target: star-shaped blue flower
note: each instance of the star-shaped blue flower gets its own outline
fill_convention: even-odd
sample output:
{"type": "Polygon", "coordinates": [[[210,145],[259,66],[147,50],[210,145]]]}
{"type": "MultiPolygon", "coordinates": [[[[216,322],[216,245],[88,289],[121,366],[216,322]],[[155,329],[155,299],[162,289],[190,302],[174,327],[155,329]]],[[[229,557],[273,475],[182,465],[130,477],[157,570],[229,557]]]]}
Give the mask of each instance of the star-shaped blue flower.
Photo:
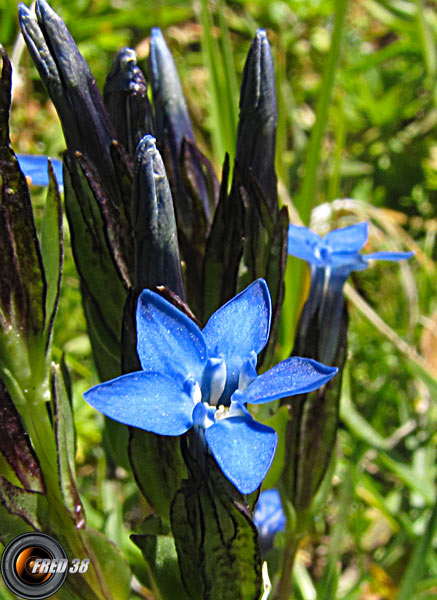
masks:
{"type": "Polygon", "coordinates": [[[368,267],[369,260],[373,259],[382,260],[399,260],[411,258],[414,254],[413,252],[378,252],[365,255],[359,253],[368,240],[368,224],[364,222],[358,224],[334,230],[329,233],[322,238],[308,228],[290,224],[288,232],[288,253],[292,255],[307,261],[312,265],[334,271],[347,277],[352,270],[362,270],[368,267]]]}
{"type": "Polygon", "coordinates": [[[163,435],[180,436],[193,427],[204,428],[207,445],[224,474],[242,493],[251,493],[260,485],[272,462],[278,438],[274,430],[254,420],[245,405],[265,403],[281,398],[312,391],[327,383],[338,372],[336,367],[328,367],[310,359],[291,357],[258,377],[256,371],[257,356],[268,342],[271,316],[271,298],[266,282],[260,278],[214,313],[202,331],[183,313],[157,294],[145,289],[139,297],[136,314],[137,328],[137,350],[143,370],[125,375],[92,388],[85,393],[86,400],[105,415],[125,424],[163,435]]]}

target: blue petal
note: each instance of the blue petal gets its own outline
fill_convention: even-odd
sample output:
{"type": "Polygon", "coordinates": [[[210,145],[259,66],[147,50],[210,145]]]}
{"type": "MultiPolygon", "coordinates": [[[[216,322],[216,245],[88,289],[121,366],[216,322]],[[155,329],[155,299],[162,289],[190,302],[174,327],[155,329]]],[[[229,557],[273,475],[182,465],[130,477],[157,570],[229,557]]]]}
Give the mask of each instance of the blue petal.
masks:
{"type": "Polygon", "coordinates": [[[137,349],[142,367],[145,371],[159,372],[171,377],[176,377],[179,373],[184,378],[192,374],[197,381],[201,381],[203,365],[206,360],[206,345],[202,333],[194,322],[170,303],[157,294],[149,290],[144,290],[138,300],[136,317],[137,323],[137,349]]]}
{"type": "Polygon", "coordinates": [[[282,506],[280,495],[277,489],[269,489],[261,492],[255,508],[254,517],[254,522],[261,536],[266,536],[271,535],[279,531],[283,531],[285,529],[286,519],[282,506]]]}
{"type": "Polygon", "coordinates": [[[246,403],[257,404],[266,403],[276,399],[298,394],[307,393],[316,389],[327,383],[339,370],[335,367],[330,367],[322,364],[312,359],[297,357],[292,357],[281,362],[274,367],[258,377],[248,387],[242,394],[246,403]]]}
{"type": "Polygon", "coordinates": [[[396,261],[401,260],[408,259],[414,256],[416,254],[413,252],[396,252],[380,251],[382,252],[377,252],[365,255],[363,258],[367,261],[371,259],[378,260],[392,260],[396,261]]]}
{"type": "MultiPolygon", "coordinates": [[[[17,155],[20,168],[28,180],[31,185],[40,186],[49,186],[48,167],[48,157],[41,155],[17,155]]],[[[57,181],[60,189],[63,187],[63,181],[62,162],[59,160],[51,159],[57,181]]]]}
{"type": "Polygon", "coordinates": [[[203,331],[209,352],[212,356],[224,355],[226,361],[237,356],[245,359],[249,357],[253,350],[258,355],[265,346],[269,338],[271,315],[271,301],[267,283],[262,279],[258,279],[216,311],[209,319],[203,331]]]}
{"type": "Polygon", "coordinates": [[[270,467],[274,456],[277,442],[277,435],[274,430],[257,422],[250,417],[232,417],[219,420],[205,431],[206,440],[216,461],[225,475],[242,494],[249,494],[260,486],[270,467]]]}
{"type": "Polygon", "coordinates": [[[122,423],[162,435],[176,436],[185,433],[192,425],[192,417],[194,402],[175,381],[159,373],[147,373],[142,371],[128,374],[96,386],[85,392],[84,397],[88,403],[107,416],[122,423]]]}
{"type": "Polygon", "coordinates": [[[336,253],[336,252],[331,254],[330,259],[330,266],[332,270],[342,270],[347,276],[351,271],[362,270],[366,269],[368,266],[368,262],[366,259],[366,257],[358,252],[350,252],[336,253]]]}
{"type": "Polygon", "coordinates": [[[275,534],[279,531],[285,531],[286,518],[282,508],[281,498],[277,489],[269,489],[261,492],[255,508],[254,517],[254,523],[258,530],[260,548],[262,555],[269,551],[273,546],[275,534]]]}
{"type": "Polygon", "coordinates": [[[334,230],[324,236],[323,240],[330,248],[332,252],[339,253],[345,252],[348,253],[357,252],[366,244],[368,237],[368,223],[363,222],[354,225],[334,230]]]}
{"type": "Polygon", "coordinates": [[[288,254],[292,255],[307,261],[312,264],[321,265],[325,263],[324,257],[321,256],[321,250],[324,246],[322,239],[315,233],[305,227],[290,224],[288,230],[288,254]]]}

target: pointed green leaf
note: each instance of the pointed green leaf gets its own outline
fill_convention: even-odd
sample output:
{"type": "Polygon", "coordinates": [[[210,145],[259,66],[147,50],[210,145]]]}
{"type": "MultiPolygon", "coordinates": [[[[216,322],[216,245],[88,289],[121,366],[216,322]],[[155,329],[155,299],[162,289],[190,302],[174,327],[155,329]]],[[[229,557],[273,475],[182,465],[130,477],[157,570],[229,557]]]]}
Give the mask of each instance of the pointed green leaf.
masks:
{"type": "Polygon", "coordinates": [[[65,506],[68,508],[76,525],[82,527],[85,521],[85,516],[79,495],[75,479],[75,435],[72,411],[65,386],[60,366],[52,363],[51,370],[51,392],[53,407],[55,434],[56,438],[59,479],[65,506]]]}
{"type": "Polygon", "coordinates": [[[284,296],[284,281],[287,258],[287,236],[289,220],[287,208],[283,207],[279,213],[276,220],[273,224],[273,229],[272,234],[269,240],[266,267],[264,276],[267,282],[271,294],[272,306],[272,318],[268,345],[259,360],[259,364],[266,364],[270,366],[275,349],[279,331],[281,312],[284,296]]]}
{"type": "Polygon", "coordinates": [[[22,422],[4,383],[0,378],[0,452],[4,457],[25,489],[29,491],[45,492],[45,486],[43,477],[38,460],[23,427],[22,422]]]}
{"type": "Polygon", "coordinates": [[[40,492],[28,491],[13,485],[4,478],[0,476],[0,502],[7,510],[12,515],[18,516],[35,529],[42,530],[48,526],[48,517],[49,511],[46,497],[40,492]]]}
{"type": "Polygon", "coordinates": [[[107,322],[103,319],[101,311],[88,292],[84,285],[82,288],[82,301],[88,328],[88,333],[91,343],[95,365],[101,381],[105,381],[119,376],[121,359],[120,354],[121,350],[116,336],[116,332],[107,326],[107,322]]]}
{"type": "Polygon", "coordinates": [[[0,326],[3,330],[8,323],[20,328],[21,334],[28,337],[38,335],[43,330],[45,319],[45,304],[46,286],[39,245],[36,233],[28,187],[24,176],[20,169],[15,155],[10,146],[8,121],[10,108],[11,66],[6,51],[1,47],[2,65],[0,95],[0,172],[2,186],[0,201],[0,254],[2,258],[0,262],[0,326]]]}
{"type": "MultiPolygon", "coordinates": [[[[6,545],[16,537],[24,533],[34,531],[34,528],[25,520],[21,517],[10,513],[7,509],[5,505],[0,503],[0,543],[6,545]]],[[[2,591],[0,587],[0,592],[2,591]]],[[[0,596],[2,599],[1,593],[0,596]]]]}
{"type": "Polygon", "coordinates": [[[202,272],[207,234],[210,224],[211,216],[214,212],[218,200],[219,190],[219,185],[211,164],[192,141],[185,137],[183,141],[181,157],[182,167],[183,189],[185,196],[189,199],[191,220],[190,228],[179,227],[180,244],[186,266],[186,272],[185,277],[189,302],[196,313],[200,313],[201,307],[201,287],[199,283],[202,279],[202,272]],[[208,214],[204,209],[204,205],[208,205],[208,214]]]}
{"type": "Polygon", "coordinates": [[[47,282],[46,311],[47,319],[46,325],[47,331],[47,343],[49,343],[50,338],[59,298],[60,293],[63,259],[62,203],[60,195],[51,162],[49,160],[49,184],[43,218],[41,236],[41,251],[43,264],[47,282]]]}
{"type": "Polygon", "coordinates": [[[86,529],[87,536],[91,543],[94,553],[100,559],[101,577],[104,579],[100,582],[106,593],[105,597],[109,600],[127,600],[130,596],[131,581],[132,575],[129,567],[120,550],[100,532],[89,528],[86,529]]]}
{"type": "MultiPolygon", "coordinates": [[[[130,197],[126,197],[126,177],[130,171],[126,169],[120,172],[120,178],[117,182],[118,194],[124,196],[124,201],[120,209],[112,204],[110,196],[106,194],[101,177],[91,164],[87,157],[79,152],[75,152],[74,156],[80,171],[82,186],[91,190],[94,201],[100,212],[102,221],[101,228],[106,239],[107,251],[111,256],[118,270],[121,279],[126,287],[130,286],[132,269],[132,254],[131,217],[130,213],[131,209],[130,197]]],[[[119,160],[123,150],[115,140],[111,145],[111,157],[119,161],[121,170],[122,164],[119,160]]],[[[100,231],[96,227],[96,234],[100,236],[100,231]]],[[[73,170],[73,184],[75,179],[73,170]]]]}
{"type": "Polygon", "coordinates": [[[140,548],[151,571],[155,584],[159,590],[162,600],[189,600],[181,581],[178,559],[174,541],[171,536],[161,535],[132,535],[130,539],[140,548]]]}

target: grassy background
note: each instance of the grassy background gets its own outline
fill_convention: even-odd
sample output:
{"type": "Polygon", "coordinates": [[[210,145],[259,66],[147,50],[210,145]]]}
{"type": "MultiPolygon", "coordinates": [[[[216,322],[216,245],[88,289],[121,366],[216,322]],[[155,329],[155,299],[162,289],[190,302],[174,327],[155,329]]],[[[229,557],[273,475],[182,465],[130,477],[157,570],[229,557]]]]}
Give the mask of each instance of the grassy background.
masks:
{"type": "MultiPolygon", "coordinates": [[[[313,223],[319,232],[365,219],[373,223],[367,251],[410,248],[418,253],[410,265],[379,264],[352,277],[357,296],[351,296],[350,357],[342,398],[342,418],[332,491],[321,501],[310,533],[299,553],[294,581],[296,598],[321,598],[426,600],[437,595],[436,477],[437,313],[436,272],[437,192],[437,14],[435,1],[413,0],[323,0],[207,2],[111,0],[53,0],[52,5],[65,20],[101,86],[117,49],[125,45],[135,47],[141,60],[146,59],[150,26],[160,26],[174,55],[190,107],[198,143],[219,170],[225,150],[233,154],[238,112],[238,91],[246,53],[257,26],[267,29],[275,60],[279,109],[277,160],[281,201],[288,204],[292,197],[305,222],[313,205],[313,223]]],[[[74,384],[79,472],[89,522],[107,533],[139,566],[141,562],[127,538],[129,530],[136,527],[141,516],[135,487],[128,474],[107,464],[101,444],[101,419],[81,398],[82,392],[96,382],[66,226],[66,259],[61,302],[55,330],[55,359],[65,354],[74,384]]],[[[64,143],[57,116],[25,50],[19,59],[11,126],[15,151],[61,155],[64,143]]],[[[279,358],[285,356],[292,342],[290,338],[307,275],[296,261],[290,261],[279,358]]],[[[0,39],[10,54],[17,43],[17,3],[0,0],[0,39]]],[[[41,201],[37,190],[34,197],[37,215],[41,201]]]]}

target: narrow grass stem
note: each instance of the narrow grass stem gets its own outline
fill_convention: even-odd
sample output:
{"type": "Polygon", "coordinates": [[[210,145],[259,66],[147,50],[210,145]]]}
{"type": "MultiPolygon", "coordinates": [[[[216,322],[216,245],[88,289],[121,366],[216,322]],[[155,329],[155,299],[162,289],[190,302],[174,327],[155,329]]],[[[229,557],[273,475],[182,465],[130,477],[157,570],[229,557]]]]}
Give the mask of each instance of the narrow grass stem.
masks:
{"type": "Polygon", "coordinates": [[[349,0],[337,0],[334,4],[335,9],[334,26],[331,40],[331,44],[323,77],[320,93],[316,110],[316,121],[309,141],[303,182],[296,200],[297,207],[304,224],[308,227],[311,211],[316,198],[318,174],[322,144],[327,125],[329,108],[335,81],[336,70],[339,57],[346,12],[349,0]]]}

